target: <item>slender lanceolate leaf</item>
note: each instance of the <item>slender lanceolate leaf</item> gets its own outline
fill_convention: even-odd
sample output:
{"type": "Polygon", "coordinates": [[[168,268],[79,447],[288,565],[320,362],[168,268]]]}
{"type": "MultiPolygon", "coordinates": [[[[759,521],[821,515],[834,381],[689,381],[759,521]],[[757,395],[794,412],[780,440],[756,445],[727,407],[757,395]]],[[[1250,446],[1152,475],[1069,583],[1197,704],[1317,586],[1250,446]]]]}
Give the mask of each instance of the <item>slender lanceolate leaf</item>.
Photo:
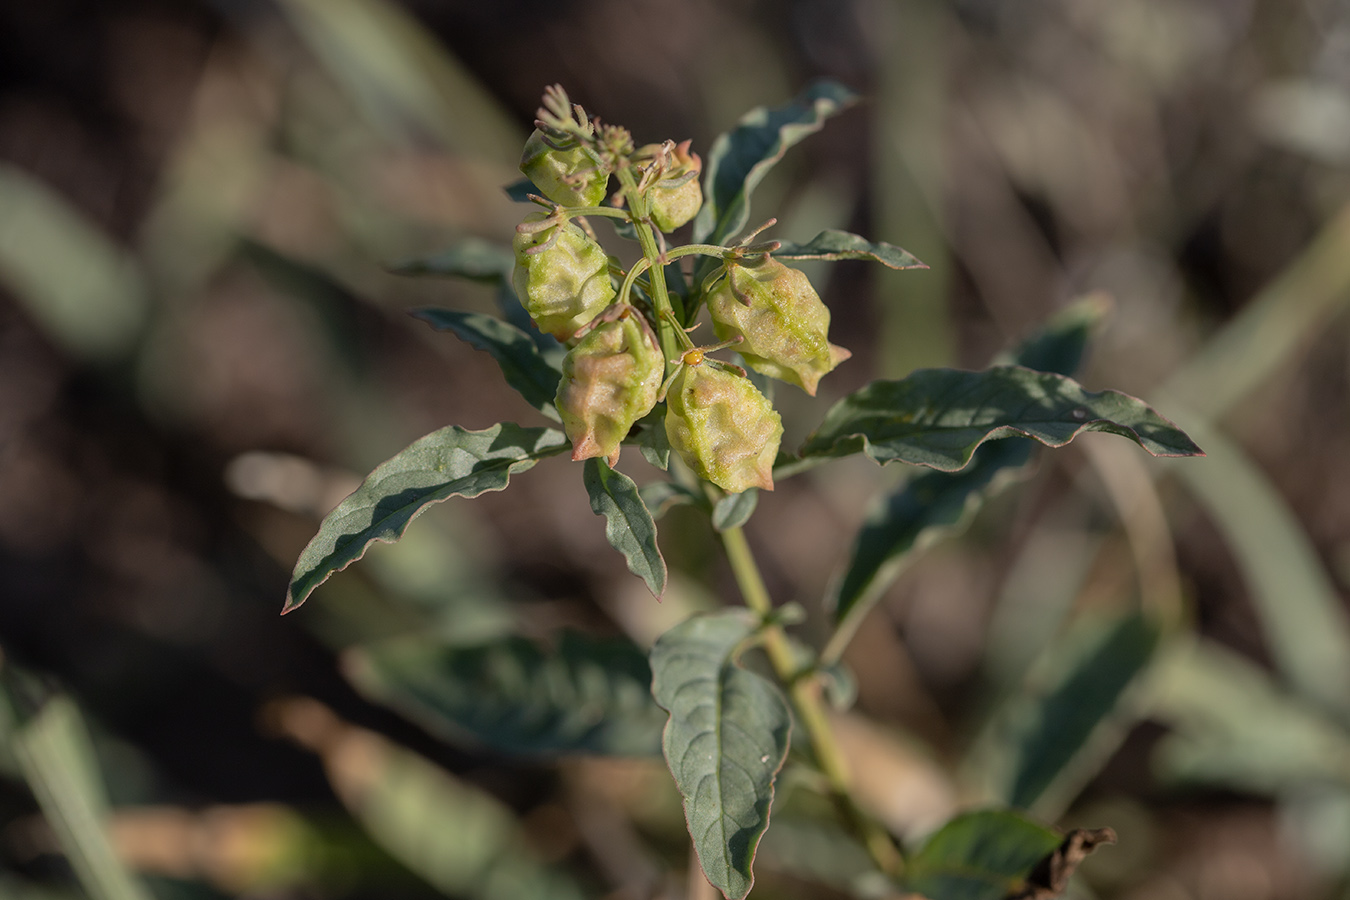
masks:
{"type": "Polygon", "coordinates": [[[667,568],[658,546],[655,523],[634,482],[624,474],[612,469],[603,459],[592,458],[585,461],[583,476],[593,512],[606,518],[606,536],[610,544],[624,556],[630,571],[642,578],[655,597],[660,598],[666,586],[667,568]]]}
{"type": "Polygon", "coordinates": [[[67,696],[58,695],[48,699],[32,714],[17,714],[19,705],[11,702],[13,693],[28,694],[11,665],[5,672],[0,695],[0,747],[17,761],[19,770],[30,787],[54,835],[86,893],[94,900],[149,900],[152,896],[126,867],[114,850],[107,831],[108,801],[85,724],[75,703],[67,696]]]}
{"type": "Polygon", "coordinates": [[[982,503],[1005,484],[1020,478],[1019,470],[1029,461],[1034,444],[1024,439],[1006,439],[978,449],[971,465],[958,473],[921,472],[871,510],[857,536],[848,568],[832,595],[835,622],[843,622],[870,609],[869,599],[891,583],[908,555],[963,529],[982,503]]]}
{"type": "Polygon", "coordinates": [[[1065,655],[1071,657],[1047,690],[1031,690],[1011,700],[998,726],[999,742],[1011,755],[1010,777],[1006,789],[1007,803],[1018,808],[1031,808],[1088,745],[1096,730],[1111,717],[1126,688],[1147,668],[1158,646],[1161,632],[1157,624],[1135,612],[1106,625],[1082,629],[1068,640],[1065,655]]]}
{"type": "Polygon", "coordinates": [[[561,421],[554,404],[561,372],[547,361],[532,338],[518,328],[492,316],[437,308],[428,308],[415,311],[411,314],[440,330],[450,331],[476,349],[487,352],[497,361],[508,384],[536,409],[555,421],[561,421]]]}
{"type": "MultiPolygon", "coordinates": [[[[848,569],[838,583],[832,599],[836,621],[842,623],[840,641],[846,641],[873,601],[896,576],[912,553],[963,528],[976,511],[991,495],[1018,479],[1035,445],[1027,439],[1006,439],[978,448],[970,465],[959,473],[923,472],[874,506],[856,539],[848,569]]],[[[1091,334],[1107,312],[1107,302],[1096,294],[1071,305],[1052,318],[1042,330],[1009,354],[1010,363],[1071,376],[1078,368],[1091,334]]]]}
{"type": "Polygon", "coordinates": [[[464,741],[511,754],[531,756],[573,754],[643,756],[660,754],[661,731],[667,718],[650,696],[651,676],[646,654],[628,639],[595,638],[566,630],[554,647],[545,646],[523,637],[511,636],[471,646],[452,646],[423,638],[391,640],[352,651],[345,659],[345,672],[363,693],[404,713],[430,731],[453,742],[464,741]]]}
{"type": "Polygon", "coordinates": [[[1102,431],[1129,437],[1154,456],[1195,456],[1203,453],[1185,434],[1137,398],[1114,391],[1088,392],[1069,377],[1009,365],[976,372],[947,369],[921,369],[900,381],[878,381],[843,399],[830,410],[820,428],[807,440],[800,453],[804,457],[835,457],[861,452],[881,464],[898,461],[954,472],[968,464],[976,448],[988,440],[1016,436],[1029,437],[1052,447],[1061,447],[1085,431],[1102,431]]]}
{"type": "Polygon", "coordinates": [[[374,541],[393,542],[399,539],[410,522],[432,504],[457,496],[471,498],[485,492],[505,489],[511,474],[531,468],[540,459],[564,451],[568,445],[564,433],[547,428],[527,428],[504,422],[481,431],[469,431],[454,425],[426,435],[374,470],[354,493],[345,499],[324,519],[319,531],[302,552],[293,572],[283,612],[294,610],[328,577],[360,558],[374,541]]]}
{"type": "Polygon", "coordinates": [[[133,350],[152,310],[146,280],[136,260],[56,192],[20,168],[0,163],[0,207],[5,211],[0,226],[0,281],[46,336],[64,349],[87,359],[106,361],[118,359],[133,350]]]}
{"type": "Polygon", "coordinates": [[[1148,682],[1147,717],[1169,727],[1152,754],[1155,773],[1166,782],[1218,786],[1284,798],[1302,791],[1325,797],[1337,786],[1350,789],[1350,731],[1324,709],[1276,683],[1267,669],[1207,638],[1170,641],[1161,652],[1148,682]]]}
{"type": "Polygon", "coordinates": [[[514,265],[514,255],[510,247],[476,238],[466,238],[448,249],[431,256],[407,261],[391,268],[397,274],[415,276],[456,277],[492,283],[504,277],[509,278],[514,265]]]}
{"type": "Polygon", "coordinates": [[[759,490],[751,488],[739,493],[727,495],[717,502],[712,511],[712,525],[719,532],[743,526],[753,513],[757,505],[759,490]]]}
{"type": "Polygon", "coordinates": [[[815,259],[824,260],[869,259],[894,269],[927,268],[925,264],[903,249],[889,243],[869,241],[861,236],[844,231],[831,229],[822,232],[806,244],[786,242],[771,253],[775,257],[789,259],[815,259]]]}
{"type": "Polygon", "coordinates": [[[706,159],[703,205],[694,221],[693,237],[694,243],[720,243],[742,231],[750,219],[750,194],[789,148],[820,129],[828,118],[851,106],[857,99],[854,93],[836,82],[822,81],[813,84],[789,104],[772,109],[761,107],[748,112],[733,130],[717,137],[706,159]]]}
{"type": "Polygon", "coordinates": [[[653,696],[671,714],[663,736],[663,751],[683,799],[687,824],[705,876],[730,900],[744,898],[753,884],[752,864],[759,841],[768,825],[776,775],[787,755],[791,718],[786,702],[776,685],[735,665],[736,650],[753,634],[757,620],[748,610],[732,610],[692,618],[662,635],[652,650],[653,696]]]}
{"type": "Polygon", "coordinates": [[[907,889],[924,897],[945,900],[1040,900],[1060,895],[1077,864],[1102,843],[1114,843],[1116,837],[1108,828],[1097,831],[1077,830],[1064,837],[1009,810],[985,810],[959,815],[937,831],[907,863],[905,880],[907,889]]]}

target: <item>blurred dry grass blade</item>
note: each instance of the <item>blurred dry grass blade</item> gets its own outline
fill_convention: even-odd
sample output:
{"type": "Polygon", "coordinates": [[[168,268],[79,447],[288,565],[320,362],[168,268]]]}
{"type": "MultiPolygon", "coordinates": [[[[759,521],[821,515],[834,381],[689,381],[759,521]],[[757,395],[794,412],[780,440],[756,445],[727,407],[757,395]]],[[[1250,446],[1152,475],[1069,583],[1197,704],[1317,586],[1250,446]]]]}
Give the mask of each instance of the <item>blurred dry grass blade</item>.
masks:
{"type": "Polygon", "coordinates": [[[280,732],[321,757],[335,792],[378,844],[437,889],[450,896],[488,900],[580,900],[582,893],[564,872],[540,864],[511,810],[494,798],[374,732],[346,724],[316,700],[297,698],[277,702],[268,709],[268,720],[280,732]]]}
{"type": "Polygon", "coordinates": [[[1205,506],[1217,528],[1223,533],[1250,588],[1265,639],[1279,671],[1298,692],[1350,723],[1350,618],[1306,531],[1271,483],[1238,446],[1218,432],[1196,422],[1186,426],[1203,443],[1211,455],[1199,465],[1170,469],[1205,506]]]}
{"type": "Polygon", "coordinates": [[[57,344],[79,358],[109,362],[127,354],[139,336],[151,307],[137,262],[55,192],[18,168],[0,165],[0,275],[36,323],[57,344]]]}
{"type": "Polygon", "coordinates": [[[303,40],[385,135],[404,141],[422,135],[435,137],[447,151],[493,159],[516,159],[524,138],[473,76],[446,53],[445,49],[400,7],[382,0],[282,0],[281,4],[303,40]]]}

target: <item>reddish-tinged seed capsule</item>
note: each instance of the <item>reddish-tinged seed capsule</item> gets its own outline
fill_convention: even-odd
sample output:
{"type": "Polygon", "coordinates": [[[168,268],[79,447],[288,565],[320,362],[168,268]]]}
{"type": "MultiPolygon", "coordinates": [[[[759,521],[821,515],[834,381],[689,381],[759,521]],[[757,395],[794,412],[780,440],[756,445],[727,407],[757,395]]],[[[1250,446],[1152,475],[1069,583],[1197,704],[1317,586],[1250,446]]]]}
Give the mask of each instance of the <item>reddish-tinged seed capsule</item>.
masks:
{"type": "Polygon", "coordinates": [[[773,490],[772,469],[783,431],[781,419],[770,403],[747,378],[704,363],[697,365],[685,365],[672,382],[667,397],[668,407],[665,424],[671,446],[695,473],[730,493],[739,493],[751,487],[773,490]]]}
{"type": "Polygon", "coordinates": [[[573,461],[604,456],[611,466],[617,463],[621,443],[635,423],[655,406],[664,371],[664,358],[652,330],[637,310],[627,305],[612,307],[601,315],[599,322],[579,340],[563,360],[563,373],[556,396],[556,405],[573,448],[573,461]]]}

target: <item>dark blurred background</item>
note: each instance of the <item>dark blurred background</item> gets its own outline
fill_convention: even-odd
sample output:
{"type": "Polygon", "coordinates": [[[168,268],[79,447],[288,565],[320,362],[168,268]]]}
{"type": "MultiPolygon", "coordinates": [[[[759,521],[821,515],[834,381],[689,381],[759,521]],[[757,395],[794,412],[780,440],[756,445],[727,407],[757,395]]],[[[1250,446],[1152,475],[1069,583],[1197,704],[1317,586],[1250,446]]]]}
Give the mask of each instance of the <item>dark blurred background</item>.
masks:
{"type": "MultiPolygon", "coordinates": [[[[802,241],[831,226],[905,246],[930,268],[899,273],[855,263],[805,265],[834,314],[832,339],[855,353],[812,400],[779,392],[790,439],[801,439],[833,400],[869,381],[932,365],[982,366],[1077,296],[1105,290],[1114,308],[1081,381],[1140,395],[1192,431],[1211,458],[1168,466],[1104,437],[1044,458],[1032,480],[982,514],[969,537],[931,550],[890,593],[850,655],[869,720],[919,738],[936,761],[956,761],[974,744],[1001,676],[1028,671],[1063,610],[1135,602],[1168,606],[1256,677],[1247,712],[1199,734],[1196,758],[1158,749],[1216,700],[1178,688],[1127,727],[1053,817],[1092,819],[1130,836],[1085,890],[1130,899],[1340,897],[1350,865],[1346,625],[1350,548],[1350,6],[1336,0],[966,0],[468,2],[409,0],[49,0],[0,4],[0,643],[5,661],[68,689],[87,715],[113,802],[169,816],[122,832],[122,849],[170,896],[424,896],[431,890],[381,857],[346,820],[318,758],[267,710],[302,694],[470,779],[551,834],[560,790],[581,778],[449,746],[360,698],[341,675],[338,652],[359,641],[427,626],[460,636],[512,624],[540,635],[564,624],[648,640],[686,612],[734,593],[711,535],[676,512],[661,527],[676,582],[659,608],[608,548],[573,466],[550,459],[502,494],[448,504],[323,588],[302,611],[278,618],[290,567],[322,516],[372,465],[443,424],[540,423],[484,356],[404,315],[419,304],[491,310],[491,290],[475,283],[396,277],[388,268],[473,236],[505,244],[523,211],[504,196],[544,85],[559,82],[594,115],[630,127],[639,142],[690,138],[701,153],[750,106],[783,103],[816,77],[836,78],[866,98],[788,155],[755,195],[753,222],[777,214],[776,237],[802,241]],[[322,854],[272,880],[161,848],[203,824],[206,809],[303,817],[332,855],[374,860],[345,868],[322,854]],[[1310,707],[1307,766],[1289,764],[1285,696],[1310,707]],[[1233,762],[1252,738],[1244,726],[1275,741],[1233,762]]],[[[901,474],[845,463],[781,486],[749,527],[777,597],[817,609],[870,497],[901,474]]],[[[34,802],[20,780],[0,781],[0,858],[16,893],[69,879],[33,824],[34,802]]],[[[940,778],[903,755],[874,764],[878,792],[898,765],[933,815],[982,798],[979,774],[940,778]]],[[[597,853],[576,835],[554,855],[597,853]]],[[[897,797],[897,828],[916,827],[897,797]]]]}

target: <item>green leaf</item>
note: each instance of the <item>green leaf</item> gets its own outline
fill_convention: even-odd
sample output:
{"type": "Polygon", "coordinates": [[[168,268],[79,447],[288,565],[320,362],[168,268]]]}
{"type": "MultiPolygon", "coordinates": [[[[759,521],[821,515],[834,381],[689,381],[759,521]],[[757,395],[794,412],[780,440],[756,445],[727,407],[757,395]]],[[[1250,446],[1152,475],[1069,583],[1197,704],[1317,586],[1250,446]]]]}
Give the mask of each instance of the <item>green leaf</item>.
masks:
{"type": "Polygon", "coordinates": [[[646,422],[639,430],[634,440],[643,456],[647,462],[663,471],[668,471],[671,448],[666,430],[663,423],[664,407],[657,406],[661,416],[646,422]]]}
{"type": "Polygon", "coordinates": [[[509,279],[514,266],[514,255],[510,247],[478,238],[469,237],[462,240],[450,248],[432,256],[408,261],[392,267],[391,271],[397,274],[412,276],[455,277],[490,283],[495,283],[504,278],[509,279]]]}
{"type": "Polygon", "coordinates": [[[503,190],[510,199],[516,202],[523,203],[531,202],[529,195],[542,196],[542,192],[529,178],[522,178],[505,186],[503,190]]]}
{"type": "Polygon", "coordinates": [[[145,279],[135,260],[60,195],[18,168],[0,163],[0,271],[0,279],[44,333],[67,350],[90,360],[109,361],[122,358],[135,347],[151,310],[145,279]]]}
{"type": "MultiPolygon", "coordinates": [[[[978,448],[970,465],[960,473],[924,472],[916,475],[872,509],[855,542],[848,568],[832,597],[836,623],[848,621],[839,640],[846,640],[886,586],[893,582],[912,553],[963,529],[977,510],[990,497],[1021,477],[1021,470],[1029,460],[1034,444],[1023,439],[1006,439],[978,448]]],[[[1044,328],[1009,355],[1011,363],[1068,376],[1077,370],[1091,334],[1107,312],[1108,303],[1098,294],[1072,304],[1053,317],[1044,328]]]]}
{"type": "Polygon", "coordinates": [[[1350,787],[1350,733],[1307,700],[1280,688],[1264,669],[1212,640],[1174,641],[1160,656],[1150,682],[1148,716],[1169,726],[1170,731],[1154,749],[1154,766],[1163,779],[1220,786],[1281,797],[1301,788],[1325,794],[1333,783],[1350,787]]]}
{"type": "Polygon", "coordinates": [[[771,253],[774,257],[792,259],[842,260],[847,259],[871,259],[893,269],[927,268],[927,266],[902,248],[883,242],[872,242],[858,235],[839,230],[830,229],[822,232],[806,244],[786,242],[771,253]]]}
{"type": "Polygon", "coordinates": [[[1073,866],[1098,843],[1115,841],[1111,833],[1074,832],[1068,839],[1009,810],[986,810],[961,814],[939,829],[908,862],[906,869],[906,888],[931,900],[1002,900],[1013,897],[1056,897],[1073,866]],[[1045,866],[1061,849],[1078,843],[1079,853],[1060,854],[1060,866],[1045,866]],[[1045,886],[1047,893],[1020,893],[1034,886],[1045,886]]]}
{"type": "Polygon", "coordinates": [[[790,147],[821,128],[826,120],[857,102],[857,95],[835,81],[818,81],[789,103],[773,109],[759,107],[746,114],[734,129],[719,136],[714,142],[707,158],[704,182],[704,202],[693,224],[693,243],[721,243],[743,230],[749,220],[750,194],[790,147]]]}
{"type": "Polygon", "coordinates": [[[592,512],[606,518],[606,537],[610,544],[624,556],[630,571],[643,579],[652,593],[659,599],[665,590],[668,569],[658,547],[655,523],[634,482],[627,476],[611,468],[603,459],[591,458],[585,461],[583,479],[590,498],[592,512]]]}
{"type": "Polygon", "coordinates": [[[472,646],[452,646],[420,638],[389,641],[353,650],[344,660],[344,672],[365,695],[401,711],[430,731],[453,742],[466,738],[501,752],[520,755],[584,754],[638,756],[658,755],[665,716],[650,695],[651,674],[645,653],[627,639],[603,639],[565,631],[554,648],[515,635],[472,646]]]}
{"type": "Polygon", "coordinates": [[[89,736],[79,709],[69,697],[60,694],[44,700],[34,712],[25,715],[20,709],[29,699],[28,678],[21,677],[12,666],[6,666],[3,675],[4,696],[0,701],[6,708],[0,711],[0,738],[17,760],[22,773],[82,887],[93,900],[150,900],[146,888],[129,872],[116,853],[107,834],[108,801],[89,736]]]}
{"type": "Polygon", "coordinates": [[[758,489],[751,488],[739,493],[726,495],[714,506],[712,513],[712,526],[719,532],[740,527],[749,519],[755,510],[759,493],[758,489]]]}
{"type": "Polygon", "coordinates": [[[362,556],[374,541],[391,543],[399,539],[410,522],[432,504],[457,496],[472,498],[484,492],[504,490],[511,474],[531,468],[540,459],[564,451],[568,445],[565,435],[552,429],[527,428],[506,422],[481,431],[469,431],[453,425],[423,437],[375,469],[352,495],[343,500],[324,520],[318,533],[301,553],[292,575],[283,612],[298,608],[318,585],[362,556]]]}
{"type": "Polygon", "coordinates": [[[667,481],[657,481],[642,486],[639,490],[643,502],[654,518],[658,519],[674,506],[681,505],[699,505],[700,497],[683,486],[667,481]]]}
{"type": "Polygon", "coordinates": [[[862,451],[881,465],[897,460],[949,472],[963,469],[978,446],[989,440],[1014,436],[1031,437],[1051,447],[1062,447],[1084,431],[1102,431],[1129,437],[1154,456],[1192,456],[1204,454],[1186,435],[1141,401],[1116,391],[1088,392],[1069,377],[1009,365],[976,372],[947,369],[920,369],[901,381],[877,381],[843,399],[830,410],[820,428],[808,438],[800,453],[804,457],[838,457],[862,451]]]}
{"type": "Polygon", "coordinates": [[[434,308],[414,310],[412,315],[439,330],[450,331],[474,348],[489,353],[498,363],[507,382],[531,405],[549,418],[561,421],[554,402],[562,372],[547,361],[532,338],[514,326],[488,315],[434,308]]]}
{"type": "Polygon", "coordinates": [[[859,532],[853,548],[850,564],[832,597],[835,622],[842,622],[859,610],[871,609],[871,599],[893,582],[907,556],[965,528],[977,509],[1004,485],[1021,477],[1020,470],[1029,461],[1034,444],[1028,440],[1013,439],[1000,441],[978,449],[972,464],[958,473],[922,472],[871,510],[859,532]]]}
{"type": "Polygon", "coordinates": [[[729,900],[744,898],[753,884],[752,865],[757,846],[768,824],[776,776],[787,755],[791,717],[779,688],[734,664],[736,651],[755,632],[757,621],[748,610],[728,610],[720,613],[693,617],[664,634],[652,649],[653,696],[671,714],[663,736],[663,752],[682,796],[688,828],[705,875],[729,900]]]}
{"type": "Polygon", "coordinates": [[[1031,808],[1088,743],[1096,730],[1111,716],[1126,688],[1147,668],[1158,646],[1161,631],[1156,624],[1135,612],[1103,627],[1098,624],[1066,640],[1068,658],[1051,686],[1044,689],[1034,689],[1010,702],[998,728],[1000,746],[1008,747],[1011,754],[1011,777],[1007,786],[1007,802],[1017,808],[1031,808]]]}

